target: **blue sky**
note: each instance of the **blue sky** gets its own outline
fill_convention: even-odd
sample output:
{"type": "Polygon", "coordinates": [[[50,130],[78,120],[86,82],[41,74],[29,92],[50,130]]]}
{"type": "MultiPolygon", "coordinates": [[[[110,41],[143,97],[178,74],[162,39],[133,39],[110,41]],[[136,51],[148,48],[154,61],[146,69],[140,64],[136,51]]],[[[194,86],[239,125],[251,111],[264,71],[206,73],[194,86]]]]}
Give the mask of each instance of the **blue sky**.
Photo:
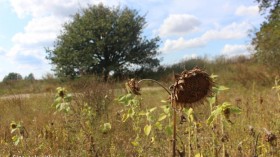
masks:
{"type": "Polygon", "coordinates": [[[200,0],[105,0],[0,0],[0,80],[10,72],[17,72],[24,76],[33,73],[37,79],[51,72],[51,66],[45,58],[46,55],[45,48],[52,46],[62,28],[63,23],[70,20],[70,15],[74,14],[82,8],[86,7],[90,4],[97,4],[102,3],[108,6],[128,6],[129,8],[138,10],[141,16],[146,14],[147,25],[144,30],[144,35],[150,38],[157,36],[161,37],[161,42],[159,50],[162,54],[158,57],[163,59],[161,64],[165,65],[175,63],[185,59],[208,56],[209,58],[224,55],[230,57],[238,55],[250,55],[252,47],[250,44],[250,38],[248,38],[248,31],[253,28],[258,28],[264,19],[258,12],[258,7],[254,0],[212,0],[210,1],[200,0]]]}

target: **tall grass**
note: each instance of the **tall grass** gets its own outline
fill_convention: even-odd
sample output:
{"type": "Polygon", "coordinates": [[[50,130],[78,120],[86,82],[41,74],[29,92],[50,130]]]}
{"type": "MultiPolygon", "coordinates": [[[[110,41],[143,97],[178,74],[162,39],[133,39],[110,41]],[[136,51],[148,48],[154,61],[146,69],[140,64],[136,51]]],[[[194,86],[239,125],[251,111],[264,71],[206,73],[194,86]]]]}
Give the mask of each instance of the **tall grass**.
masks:
{"type": "MultiPolygon", "coordinates": [[[[102,83],[92,77],[63,83],[56,80],[46,81],[1,83],[0,112],[0,156],[22,155],[27,156],[41,155],[66,156],[169,156],[171,151],[172,137],[158,128],[154,127],[148,137],[143,130],[148,123],[146,116],[139,116],[137,122],[139,137],[138,141],[141,145],[137,147],[132,143],[137,137],[133,126],[137,125],[131,118],[123,123],[123,116],[127,111],[125,106],[114,100],[118,96],[125,94],[122,83],[102,83]],[[69,112],[60,112],[53,105],[57,86],[64,86],[72,96],[69,112]],[[19,131],[12,132],[11,123],[17,125],[19,131]],[[16,135],[22,138],[17,145],[14,140],[16,135]],[[30,93],[30,95],[18,95],[21,93],[30,93]],[[2,95],[9,95],[7,98],[2,95]],[[106,128],[110,123],[110,127],[106,128]]],[[[210,127],[206,122],[211,113],[211,108],[207,102],[193,109],[194,120],[178,123],[178,136],[177,155],[193,156],[200,154],[207,156],[213,156],[213,146],[215,146],[218,156],[222,156],[222,148],[224,147],[228,155],[233,156],[280,156],[279,140],[272,137],[279,137],[280,124],[279,120],[280,104],[277,91],[273,90],[275,73],[265,67],[246,60],[229,63],[222,60],[214,64],[206,63],[204,67],[210,73],[219,74],[218,83],[231,88],[219,95],[217,105],[227,102],[242,109],[241,115],[231,117],[232,125],[225,125],[226,139],[222,134],[218,123],[210,127]]],[[[148,88],[143,88],[142,95],[137,97],[140,102],[139,112],[148,110],[154,107],[158,107],[152,114],[156,119],[162,115],[161,106],[166,105],[169,96],[162,89],[156,88],[150,83],[148,88]]],[[[159,79],[169,85],[173,71],[170,75],[159,79]]],[[[170,124],[167,118],[161,121],[163,129],[170,124]]],[[[189,116],[186,110],[185,117],[189,116]]],[[[181,116],[177,115],[180,121],[181,116]]]]}

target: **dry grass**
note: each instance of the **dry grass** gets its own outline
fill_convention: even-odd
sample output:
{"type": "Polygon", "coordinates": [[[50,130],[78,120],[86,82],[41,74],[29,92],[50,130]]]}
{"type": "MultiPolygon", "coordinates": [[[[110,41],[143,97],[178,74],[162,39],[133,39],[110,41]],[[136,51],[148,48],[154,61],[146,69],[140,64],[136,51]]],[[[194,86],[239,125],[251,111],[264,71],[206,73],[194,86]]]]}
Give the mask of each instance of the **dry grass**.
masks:
{"type": "MultiPolygon", "coordinates": [[[[137,156],[139,153],[139,147],[136,149],[131,143],[137,136],[133,128],[136,122],[130,119],[122,123],[122,118],[124,106],[113,100],[117,96],[124,94],[124,90],[114,90],[114,85],[102,84],[92,80],[88,81],[84,81],[68,84],[68,90],[74,93],[80,93],[74,97],[71,107],[73,112],[67,114],[56,111],[51,105],[54,99],[54,93],[31,95],[28,98],[21,95],[13,95],[5,99],[0,99],[0,156],[18,155],[30,156],[39,155],[66,156],[137,156]],[[11,133],[10,124],[12,121],[19,122],[25,127],[28,133],[18,145],[14,145],[12,138],[15,135],[11,133]],[[112,129],[108,132],[102,133],[101,129],[103,124],[108,122],[112,125],[112,129]]],[[[248,84],[247,82],[246,86],[236,86],[230,85],[231,89],[220,94],[218,98],[218,104],[227,101],[241,108],[243,114],[236,116],[232,116],[231,119],[234,124],[226,127],[227,136],[228,140],[225,141],[227,152],[230,156],[252,156],[254,153],[254,144],[257,136],[252,136],[248,126],[253,126],[255,134],[260,136],[258,137],[256,154],[268,156],[279,156],[280,151],[279,140],[277,139],[277,145],[272,146],[265,138],[266,133],[263,128],[265,128],[273,133],[276,137],[280,137],[280,113],[280,103],[275,92],[271,90],[271,86],[263,86],[263,84],[254,83],[248,84]]],[[[209,104],[205,103],[194,109],[197,125],[196,129],[189,123],[178,124],[178,135],[186,147],[189,140],[193,143],[191,157],[200,152],[205,156],[212,156],[213,143],[211,134],[213,129],[206,124],[206,120],[210,114],[210,109],[209,104]],[[186,129],[191,126],[192,133],[186,129]],[[191,133],[191,139],[188,138],[191,133]]],[[[143,149],[142,156],[168,156],[171,149],[171,137],[167,135],[162,131],[154,129],[151,134],[155,137],[155,142],[151,144],[151,137],[144,134],[139,134],[141,149],[143,149]]],[[[162,113],[159,107],[165,105],[159,101],[168,99],[168,94],[162,89],[151,87],[141,89],[141,111],[155,107],[159,108],[152,114],[156,117],[162,113]]],[[[216,147],[220,150],[222,144],[221,139],[221,133],[215,132],[217,139],[216,147]]],[[[137,125],[143,129],[147,122],[144,118],[140,118],[137,125]]],[[[183,146],[180,141],[177,148],[182,150],[183,146]]],[[[163,120],[162,125],[168,125],[168,120],[163,120]]],[[[221,150],[217,153],[221,156],[221,150]]],[[[187,149],[186,155],[190,154],[187,149]]]]}

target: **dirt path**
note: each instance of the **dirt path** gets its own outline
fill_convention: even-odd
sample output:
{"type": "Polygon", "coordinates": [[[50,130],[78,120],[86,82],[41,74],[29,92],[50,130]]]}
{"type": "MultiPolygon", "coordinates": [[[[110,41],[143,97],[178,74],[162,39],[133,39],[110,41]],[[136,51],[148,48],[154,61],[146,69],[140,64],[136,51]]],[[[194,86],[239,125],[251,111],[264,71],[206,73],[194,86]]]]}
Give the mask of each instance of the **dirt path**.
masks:
{"type": "MultiPolygon", "coordinates": [[[[4,95],[0,96],[0,100],[4,100],[8,99],[19,98],[29,99],[30,97],[39,96],[51,96],[49,95],[53,96],[55,94],[51,93],[35,93],[37,94],[32,93],[30,94],[20,94],[4,95]]],[[[164,90],[160,87],[145,87],[140,90],[142,91],[153,91],[164,90]]]]}
{"type": "Polygon", "coordinates": [[[38,93],[34,94],[35,93],[31,94],[20,94],[6,95],[0,96],[0,100],[10,99],[17,98],[23,98],[27,99],[31,97],[38,96],[44,96],[51,95],[51,93],[38,93]]]}

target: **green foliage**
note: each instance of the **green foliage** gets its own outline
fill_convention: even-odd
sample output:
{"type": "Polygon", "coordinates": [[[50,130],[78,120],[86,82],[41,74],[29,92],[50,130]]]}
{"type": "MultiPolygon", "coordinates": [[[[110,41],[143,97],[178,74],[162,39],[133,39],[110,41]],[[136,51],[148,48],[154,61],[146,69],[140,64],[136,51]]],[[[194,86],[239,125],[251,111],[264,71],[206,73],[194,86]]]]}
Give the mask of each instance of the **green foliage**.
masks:
{"type": "Polygon", "coordinates": [[[11,133],[13,134],[12,139],[13,142],[16,147],[18,144],[23,142],[24,138],[28,137],[27,132],[24,126],[21,125],[23,124],[19,123],[21,122],[17,123],[13,121],[10,124],[11,133]]]}
{"type": "Polygon", "coordinates": [[[207,120],[207,124],[210,125],[212,125],[219,116],[220,116],[224,117],[221,119],[225,121],[223,122],[228,122],[232,123],[231,122],[229,118],[230,115],[233,114],[239,114],[241,113],[241,109],[227,102],[224,102],[223,104],[216,106],[216,107],[211,113],[211,114],[207,120]]]}
{"type": "Polygon", "coordinates": [[[67,90],[66,89],[62,87],[59,87],[55,90],[57,90],[57,94],[56,92],[54,103],[53,102],[52,107],[55,107],[56,110],[60,112],[61,111],[68,113],[70,110],[70,105],[72,98],[72,94],[67,93],[67,90]]]}
{"type": "Polygon", "coordinates": [[[139,65],[144,68],[151,68],[159,65],[159,60],[155,58],[158,53],[157,51],[159,39],[158,37],[149,40],[145,37],[140,36],[146,23],[144,16],[140,16],[137,11],[128,8],[120,9],[119,7],[115,8],[110,8],[100,4],[99,5],[95,5],[81,11],[73,16],[73,21],[64,25],[62,34],[58,37],[53,50],[49,49],[46,50],[48,55],[47,58],[56,66],[55,70],[58,76],[76,77],[82,75],[87,75],[94,74],[103,75],[105,81],[107,80],[110,72],[114,72],[116,75],[133,69],[129,68],[132,65],[139,65]]]}
{"type": "Polygon", "coordinates": [[[139,110],[140,101],[137,99],[131,94],[125,94],[127,95],[120,96],[120,97],[116,99],[119,103],[124,104],[127,108],[127,113],[124,113],[122,117],[122,121],[124,122],[129,118],[135,119],[134,118],[136,109],[137,110],[139,110]]]}
{"type": "Polygon", "coordinates": [[[144,128],[144,132],[146,136],[149,136],[150,133],[152,128],[152,125],[148,125],[148,123],[144,128]]]}
{"type": "Polygon", "coordinates": [[[3,82],[12,81],[22,80],[22,76],[18,73],[11,72],[11,73],[8,74],[8,75],[4,77],[3,82]]]}
{"type": "MultiPolygon", "coordinates": [[[[158,133],[162,133],[168,137],[172,135],[172,125],[170,122],[171,114],[169,105],[165,105],[158,107],[146,108],[145,110],[141,109],[141,104],[140,100],[143,100],[137,96],[133,96],[132,94],[127,94],[122,96],[121,96],[116,99],[119,103],[123,104],[125,108],[122,111],[124,112],[122,116],[122,122],[124,123],[128,123],[129,118],[130,119],[133,127],[132,128],[136,136],[132,142],[131,140],[131,143],[134,147],[139,156],[143,155],[145,149],[147,149],[145,145],[146,144],[151,145],[161,141],[162,139],[157,138],[158,133]],[[143,127],[143,121],[145,125],[143,127]],[[157,110],[160,108],[162,110],[157,110]],[[168,122],[167,125],[166,124],[165,126],[166,122],[168,122]],[[142,136],[144,133],[144,137],[142,136]]],[[[166,101],[162,101],[163,103],[167,103],[166,101]]]]}
{"type": "Polygon", "coordinates": [[[263,10],[270,9],[269,13],[267,17],[267,20],[262,23],[259,31],[256,32],[254,38],[252,39],[252,43],[255,47],[256,52],[255,54],[255,58],[259,61],[274,68],[278,68],[279,71],[280,61],[279,63],[280,57],[280,46],[279,42],[280,36],[280,1],[278,0],[269,1],[265,0],[258,0],[261,9],[263,10]]]}
{"type": "Polygon", "coordinates": [[[273,11],[274,8],[279,6],[280,5],[280,1],[278,0],[256,0],[259,4],[259,6],[260,10],[264,12],[269,9],[270,9],[270,12],[273,11]]]}
{"type": "Polygon", "coordinates": [[[33,74],[34,73],[30,73],[29,75],[24,78],[24,80],[27,80],[31,81],[35,80],[35,78],[33,74]]]}

